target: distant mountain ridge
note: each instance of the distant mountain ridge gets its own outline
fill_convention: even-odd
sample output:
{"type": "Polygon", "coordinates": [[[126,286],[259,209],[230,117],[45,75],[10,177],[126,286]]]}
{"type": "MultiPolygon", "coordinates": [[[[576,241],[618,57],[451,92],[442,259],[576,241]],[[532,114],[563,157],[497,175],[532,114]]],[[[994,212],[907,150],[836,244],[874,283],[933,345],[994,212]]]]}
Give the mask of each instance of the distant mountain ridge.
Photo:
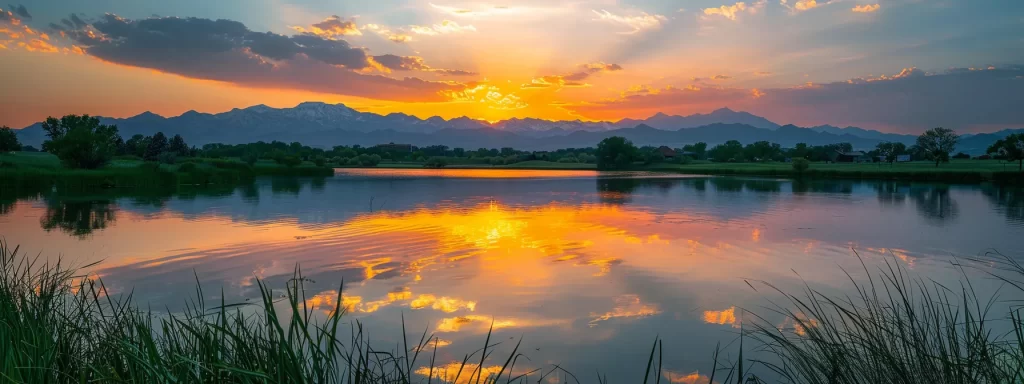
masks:
{"type": "MultiPolygon", "coordinates": [[[[896,141],[912,144],[916,136],[885,133],[854,127],[840,128],[828,125],[806,128],[789,125],[782,126],[762,117],[725,108],[718,109],[710,113],[682,116],[659,113],[645,119],[624,119],[616,122],[554,121],[531,118],[516,118],[490,123],[465,117],[446,119],[436,116],[424,119],[401,113],[382,115],[354,110],[342,104],[307,102],[292,108],[276,108],[260,105],[213,114],[190,111],[178,116],[168,118],[149,112],[126,118],[99,118],[105,124],[116,124],[125,140],[135,134],[150,135],[160,131],[169,135],[180,134],[193,146],[216,142],[232,144],[276,140],[288,142],[297,141],[310,145],[325,147],[336,145],[372,145],[391,142],[412,144],[419,146],[440,144],[452,147],[476,148],[511,147],[529,150],[548,150],[561,148],[593,146],[603,138],[616,135],[627,137],[639,145],[668,145],[677,147],[699,141],[714,145],[730,140],[737,140],[746,143],[765,139],[788,147],[803,142],[813,145],[849,142],[856,148],[867,149],[882,141],[896,141]]],[[[963,145],[972,154],[982,153],[993,140],[1008,135],[1007,131],[965,137],[963,145]]],[[[18,131],[19,139],[26,145],[40,146],[46,138],[40,122],[18,131]]]]}

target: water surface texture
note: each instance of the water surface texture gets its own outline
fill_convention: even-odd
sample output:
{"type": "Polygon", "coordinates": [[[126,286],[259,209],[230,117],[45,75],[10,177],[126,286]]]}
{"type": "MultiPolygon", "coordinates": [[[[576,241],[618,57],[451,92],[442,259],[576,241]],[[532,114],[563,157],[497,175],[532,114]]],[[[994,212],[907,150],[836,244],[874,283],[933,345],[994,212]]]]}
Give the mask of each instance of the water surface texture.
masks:
{"type": "MultiPolygon", "coordinates": [[[[744,310],[762,310],[773,294],[757,281],[767,281],[785,290],[799,290],[806,283],[825,292],[849,293],[851,286],[842,267],[855,276],[864,276],[857,252],[872,269],[888,260],[916,275],[955,285],[961,272],[949,262],[993,250],[1020,258],[1024,233],[1024,191],[1010,188],[886,182],[800,181],[577,171],[456,170],[339,170],[337,177],[325,179],[259,179],[255,184],[228,190],[136,195],[118,192],[65,198],[49,192],[34,198],[6,198],[0,202],[0,235],[29,253],[80,265],[102,260],[91,272],[103,279],[111,295],[132,292],[136,300],[153,309],[177,311],[194,294],[197,277],[209,299],[219,301],[222,290],[229,303],[258,299],[255,278],[281,289],[299,265],[307,278],[307,304],[327,312],[338,298],[332,291],[344,280],[343,301],[354,319],[363,321],[376,341],[394,346],[400,336],[401,312],[416,339],[425,327],[439,336],[438,361],[445,364],[481,347],[491,322],[499,342],[522,336],[531,365],[558,363],[584,376],[599,370],[618,383],[641,376],[655,336],[664,338],[666,377],[675,382],[698,383],[707,372],[715,345],[732,343],[745,319],[744,310]]],[[[999,286],[979,268],[968,269],[980,289],[990,292],[999,286]]]]}

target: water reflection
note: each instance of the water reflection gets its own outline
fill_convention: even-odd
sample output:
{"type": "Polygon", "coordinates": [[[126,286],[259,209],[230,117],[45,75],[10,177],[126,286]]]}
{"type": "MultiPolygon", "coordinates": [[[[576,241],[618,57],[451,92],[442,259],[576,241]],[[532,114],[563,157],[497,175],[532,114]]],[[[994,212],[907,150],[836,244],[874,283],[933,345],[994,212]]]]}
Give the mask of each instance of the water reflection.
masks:
{"type": "Polygon", "coordinates": [[[57,229],[71,235],[84,238],[90,235],[93,231],[105,229],[116,221],[116,206],[113,201],[102,199],[47,199],[45,211],[40,219],[40,226],[47,232],[57,229]]]}
{"type": "Polygon", "coordinates": [[[1010,223],[1020,224],[1024,222],[1024,188],[1016,188],[1003,186],[985,185],[981,189],[982,193],[995,205],[1001,210],[1010,223]]]}
{"type": "Polygon", "coordinates": [[[959,215],[959,206],[956,200],[951,196],[949,186],[945,185],[936,185],[929,188],[922,188],[918,187],[909,189],[909,197],[914,202],[918,212],[929,224],[936,225],[944,225],[957,219],[959,215]]]}
{"type": "MultiPolygon", "coordinates": [[[[836,264],[858,270],[859,262],[849,249],[857,249],[870,262],[888,258],[938,281],[959,276],[944,262],[949,254],[970,255],[991,247],[1013,253],[1023,227],[1021,189],[878,182],[781,180],[716,177],[666,177],[659,175],[572,173],[561,179],[546,171],[531,179],[529,171],[478,171],[479,179],[454,171],[357,171],[325,179],[273,178],[231,188],[160,191],[145,194],[111,191],[73,200],[50,190],[1,195],[0,234],[28,249],[106,259],[97,271],[112,292],[130,292],[155,308],[177,309],[193,291],[196,277],[208,291],[222,292],[230,303],[256,298],[255,278],[263,279],[271,287],[283,287],[298,263],[311,281],[306,305],[323,314],[339,300],[352,316],[371,319],[378,336],[400,329],[400,318],[439,334],[439,363],[477,348],[493,322],[497,337],[527,335],[531,360],[564,362],[579,372],[618,366],[607,350],[643,351],[657,333],[678,347],[665,376],[680,380],[707,380],[694,369],[710,367],[710,349],[735,332],[763,292],[752,292],[742,279],[753,278],[799,289],[804,282],[844,293],[846,277],[836,264]],[[335,290],[340,281],[346,282],[341,298],[335,290]]],[[[629,382],[629,375],[615,377],[615,382],[629,382]]]]}

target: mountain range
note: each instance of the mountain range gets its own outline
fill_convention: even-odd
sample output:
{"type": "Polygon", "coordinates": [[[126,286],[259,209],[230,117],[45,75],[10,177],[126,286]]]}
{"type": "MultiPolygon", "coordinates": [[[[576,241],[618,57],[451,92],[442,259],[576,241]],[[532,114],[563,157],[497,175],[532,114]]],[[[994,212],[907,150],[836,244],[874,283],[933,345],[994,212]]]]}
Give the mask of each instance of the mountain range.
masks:
{"type": "MultiPolygon", "coordinates": [[[[858,149],[870,149],[883,140],[913,144],[917,136],[886,133],[854,127],[841,128],[829,125],[804,128],[791,125],[781,125],[750,113],[721,108],[710,113],[682,116],[659,113],[645,119],[625,119],[614,122],[554,121],[531,118],[514,118],[493,123],[462,117],[447,120],[437,116],[424,119],[401,113],[382,115],[357,111],[342,104],[307,102],[292,108],[274,108],[262,105],[215,114],[190,111],[175,117],[165,117],[149,112],[126,118],[99,118],[103,124],[116,124],[125,140],[135,134],[150,135],[160,131],[168,135],[180,134],[189,144],[199,146],[209,143],[233,144],[277,140],[287,142],[298,141],[311,146],[357,145],[367,146],[393,142],[419,146],[436,145],[469,148],[489,148],[510,147],[526,150],[546,150],[593,146],[606,137],[623,136],[639,145],[666,145],[676,148],[702,140],[712,146],[736,139],[745,144],[761,140],[771,141],[788,148],[800,142],[815,145],[848,142],[858,149]]],[[[991,133],[963,136],[957,150],[980,155],[994,140],[1024,129],[1008,130],[991,133]]],[[[20,141],[26,145],[40,146],[46,138],[40,122],[17,131],[20,141]]]]}

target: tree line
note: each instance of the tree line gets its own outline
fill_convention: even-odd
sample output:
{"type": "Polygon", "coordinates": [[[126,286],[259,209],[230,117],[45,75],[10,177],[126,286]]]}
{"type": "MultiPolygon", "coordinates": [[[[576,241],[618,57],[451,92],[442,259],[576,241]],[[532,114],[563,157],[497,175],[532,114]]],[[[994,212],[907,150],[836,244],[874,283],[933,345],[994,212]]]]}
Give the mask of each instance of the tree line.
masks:
{"type": "MultiPolygon", "coordinates": [[[[596,163],[600,169],[624,168],[636,163],[650,164],[668,161],[659,149],[652,146],[638,147],[625,138],[613,137],[602,140],[596,147],[559,149],[555,151],[522,151],[510,147],[469,149],[436,145],[421,147],[396,145],[360,146],[335,146],[329,149],[311,147],[297,142],[287,143],[278,141],[241,144],[206,144],[200,148],[190,147],[179,134],[169,138],[162,131],[150,136],[134,135],[126,141],[121,138],[115,125],[103,125],[97,118],[86,115],[68,115],[58,119],[50,116],[41,124],[48,138],[41,150],[55,154],[67,167],[93,169],[104,165],[117,156],[171,164],[181,157],[237,158],[251,165],[262,159],[288,166],[296,166],[308,161],[320,166],[374,166],[385,160],[397,162],[421,162],[430,167],[442,167],[453,162],[499,165],[535,160],[565,163],[596,163]]],[[[684,163],[694,160],[708,160],[716,162],[760,162],[805,159],[809,161],[833,161],[835,154],[852,152],[853,148],[849,142],[815,146],[800,142],[791,148],[784,148],[778,143],[759,141],[745,145],[734,139],[709,148],[707,143],[700,142],[673,149],[676,154],[671,161],[684,163]]],[[[912,160],[931,160],[937,166],[954,158],[970,157],[962,153],[950,156],[960,138],[953,130],[939,127],[926,131],[910,146],[897,142],[882,142],[864,154],[874,161],[893,163],[902,155],[909,155],[912,160]]],[[[1012,134],[993,143],[986,152],[991,156],[1008,161],[1018,161],[1018,168],[1024,170],[1024,134],[1012,134]]],[[[21,146],[13,129],[0,126],[0,152],[35,149],[21,146]]]]}

